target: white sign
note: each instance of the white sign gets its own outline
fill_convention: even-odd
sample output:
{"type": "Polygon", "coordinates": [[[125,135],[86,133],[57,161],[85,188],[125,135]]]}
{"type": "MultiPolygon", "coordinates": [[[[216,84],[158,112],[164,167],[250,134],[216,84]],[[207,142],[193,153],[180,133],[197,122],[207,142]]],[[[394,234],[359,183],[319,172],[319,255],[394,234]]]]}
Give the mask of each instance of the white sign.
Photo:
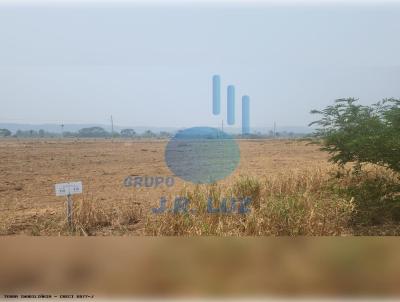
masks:
{"type": "Polygon", "coordinates": [[[83,191],[82,182],[80,181],[79,182],[75,182],[56,184],[55,187],[56,196],[66,196],[76,194],[81,194],[83,191]]]}

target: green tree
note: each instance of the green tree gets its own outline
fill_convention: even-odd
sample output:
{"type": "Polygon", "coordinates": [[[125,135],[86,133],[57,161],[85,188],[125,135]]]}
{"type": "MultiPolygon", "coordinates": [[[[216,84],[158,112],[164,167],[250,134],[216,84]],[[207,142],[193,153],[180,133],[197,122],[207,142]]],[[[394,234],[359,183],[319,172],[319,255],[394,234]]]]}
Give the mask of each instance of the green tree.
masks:
{"type": "Polygon", "coordinates": [[[106,137],[110,136],[108,132],[102,128],[100,127],[91,127],[87,128],[83,128],[79,130],[78,135],[80,137],[106,137]]]}
{"type": "Polygon", "coordinates": [[[0,129],[0,137],[7,137],[12,135],[10,134],[12,134],[10,130],[6,129],[0,129]]]}
{"type": "Polygon", "coordinates": [[[331,156],[330,160],[333,162],[343,166],[347,163],[354,163],[356,169],[360,169],[363,163],[371,163],[390,168],[396,172],[400,172],[400,100],[394,99],[386,99],[370,106],[365,106],[358,104],[358,100],[353,98],[336,100],[334,105],[329,106],[322,110],[314,110],[310,113],[322,115],[322,118],[310,124],[319,126],[314,135],[320,139],[322,145],[321,150],[329,152],[331,156]]]}
{"type": "Polygon", "coordinates": [[[135,130],[133,129],[122,129],[120,133],[121,137],[127,138],[131,138],[135,136],[136,134],[135,130]]]}
{"type": "Polygon", "coordinates": [[[168,132],[164,131],[161,131],[159,135],[160,138],[168,138],[172,137],[172,134],[168,132]]]}
{"type": "Polygon", "coordinates": [[[150,130],[146,130],[142,135],[143,138],[152,138],[156,137],[156,134],[154,133],[150,130]]]}

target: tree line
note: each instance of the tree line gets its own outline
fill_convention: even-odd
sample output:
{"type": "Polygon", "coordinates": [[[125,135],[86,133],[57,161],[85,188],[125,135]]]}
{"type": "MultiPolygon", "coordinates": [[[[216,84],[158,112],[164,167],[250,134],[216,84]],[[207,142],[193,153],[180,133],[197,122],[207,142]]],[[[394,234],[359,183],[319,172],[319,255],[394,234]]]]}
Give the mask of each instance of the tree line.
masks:
{"type": "MultiPolygon", "coordinates": [[[[37,131],[35,130],[18,130],[13,134],[9,129],[0,129],[0,137],[33,138],[110,138],[133,138],[141,139],[139,138],[150,139],[166,139],[170,138],[174,135],[169,132],[163,131],[156,133],[150,130],[147,130],[142,133],[137,133],[134,129],[130,128],[123,129],[119,132],[115,131],[114,132],[106,131],[103,127],[93,127],[83,128],[76,132],[64,131],[60,134],[47,131],[41,129],[37,131]]],[[[255,132],[244,136],[239,134],[231,135],[235,138],[255,139],[276,138],[301,138],[306,136],[307,134],[282,131],[278,132],[269,131],[268,133],[255,132]]]]}
{"type": "Polygon", "coordinates": [[[156,138],[160,139],[172,137],[172,134],[168,132],[162,131],[158,133],[152,132],[151,130],[147,130],[142,133],[138,133],[133,129],[129,128],[118,131],[110,132],[101,127],[86,127],[88,128],[83,128],[76,132],[64,131],[60,134],[47,131],[41,129],[37,131],[35,130],[18,130],[13,134],[10,130],[6,129],[0,129],[0,137],[32,138],[55,138],[59,137],[70,138],[156,138]]]}

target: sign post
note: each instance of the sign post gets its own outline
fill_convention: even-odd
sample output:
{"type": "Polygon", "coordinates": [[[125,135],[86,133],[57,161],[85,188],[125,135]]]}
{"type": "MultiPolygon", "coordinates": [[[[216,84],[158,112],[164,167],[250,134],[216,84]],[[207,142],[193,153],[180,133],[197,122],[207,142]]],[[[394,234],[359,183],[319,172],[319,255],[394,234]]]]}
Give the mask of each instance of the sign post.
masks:
{"type": "Polygon", "coordinates": [[[67,219],[69,227],[72,228],[73,222],[73,202],[71,196],[74,194],[80,194],[83,192],[83,188],[82,183],[80,180],[79,182],[75,182],[56,184],[55,187],[56,196],[67,196],[67,219]]]}
{"type": "Polygon", "coordinates": [[[72,201],[70,193],[68,196],[67,194],[67,216],[68,224],[71,229],[72,225],[72,201]]]}

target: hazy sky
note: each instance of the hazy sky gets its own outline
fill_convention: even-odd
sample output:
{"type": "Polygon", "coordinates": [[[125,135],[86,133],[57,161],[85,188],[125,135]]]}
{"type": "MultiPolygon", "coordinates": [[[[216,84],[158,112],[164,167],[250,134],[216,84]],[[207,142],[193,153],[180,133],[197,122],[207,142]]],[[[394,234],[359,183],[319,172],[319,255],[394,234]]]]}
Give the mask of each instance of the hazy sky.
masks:
{"type": "Polygon", "coordinates": [[[226,85],[236,84],[236,119],[240,127],[240,95],[250,95],[252,126],[272,126],[274,119],[279,125],[304,126],[314,118],[308,113],[312,109],[324,107],[335,99],[345,97],[358,97],[364,103],[371,103],[386,97],[400,97],[400,5],[312,5],[292,6],[229,4],[186,5],[180,4],[161,5],[76,3],[72,5],[0,5],[0,122],[37,123],[108,123],[111,113],[118,125],[145,126],[216,126],[225,118],[226,110],[224,105],[221,117],[212,116],[211,97],[211,79],[213,74],[221,75],[223,91],[222,105],[226,104],[226,85]]]}

